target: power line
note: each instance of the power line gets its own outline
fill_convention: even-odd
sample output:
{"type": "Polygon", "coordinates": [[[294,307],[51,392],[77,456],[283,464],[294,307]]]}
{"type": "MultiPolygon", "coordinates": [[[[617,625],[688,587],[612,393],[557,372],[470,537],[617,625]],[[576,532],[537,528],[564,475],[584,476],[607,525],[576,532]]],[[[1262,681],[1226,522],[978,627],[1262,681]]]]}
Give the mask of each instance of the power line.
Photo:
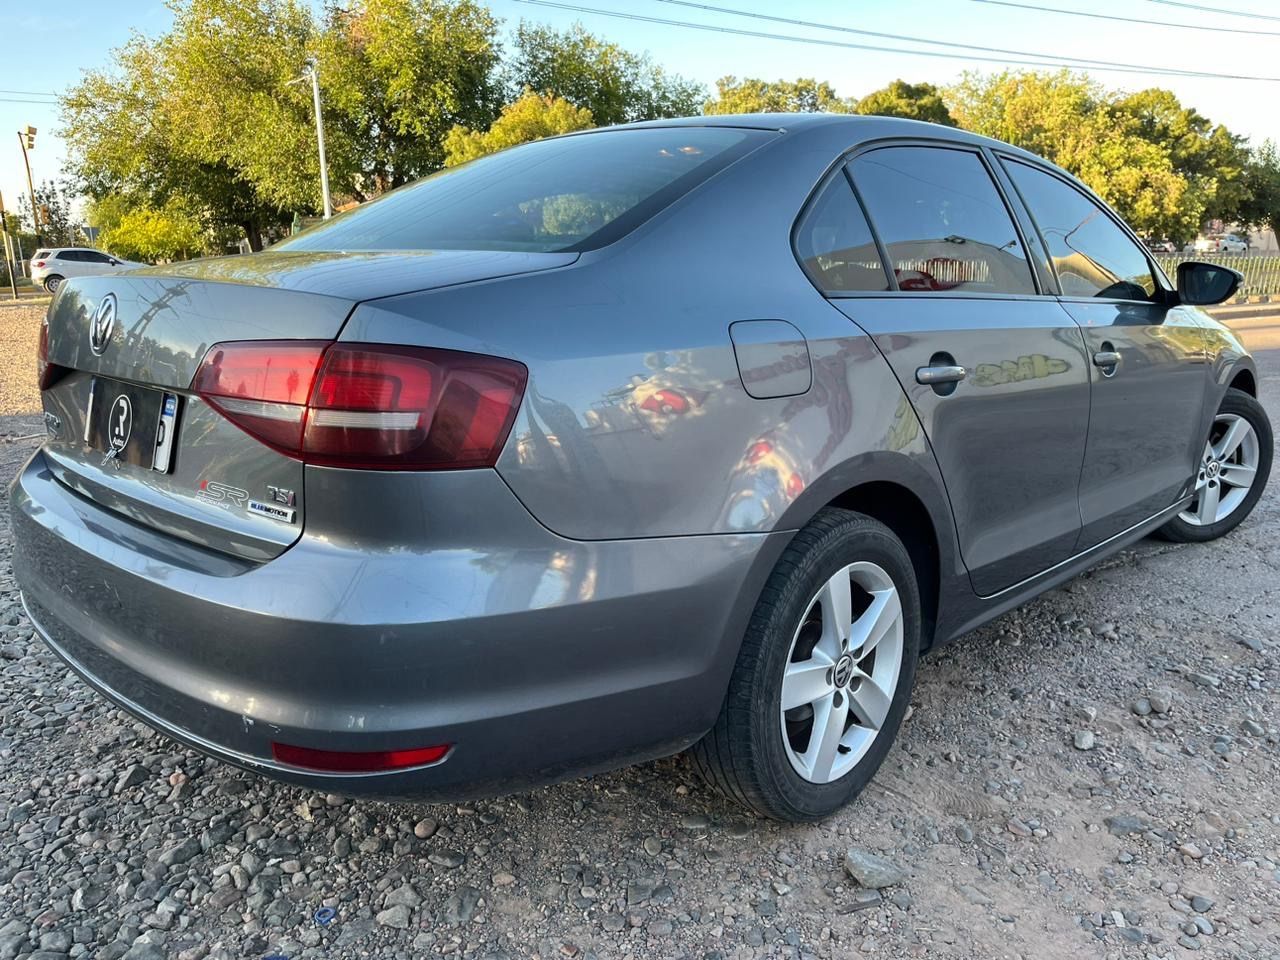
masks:
{"type": "Polygon", "coordinates": [[[1224,15],[1276,21],[1280,21],[1280,16],[1275,16],[1249,12],[1233,10],[1185,2],[1178,0],[1148,0],[1150,2],[1224,15]]]}
{"type": "Polygon", "coordinates": [[[0,94],[19,95],[24,95],[42,97],[56,97],[59,95],[52,92],[21,90],[10,90],[0,89],[0,94]]]}
{"type": "MultiPolygon", "coordinates": [[[[1031,56],[1039,58],[1056,57],[1056,59],[1094,67],[1114,67],[1129,68],[1134,65],[1110,61],[1059,55],[1035,53],[1024,51],[924,38],[914,36],[872,31],[840,25],[811,21],[741,10],[686,0],[656,0],[661,2],[684,7],[815,29],[827,30],[893,40],[935,45],[945,47],[1019,56],[1031,56]]],[[[1186,75],[1188,71],[1178,68],[1148,67],[1152,71],[1174,75],[1186,75]]]]}
{"type": "Polygon", "coordinates": [[[1010,0],[972,0],[975,2],[1039,12],[1047,12],[1096,19],[1138,24],[1145,26],[1155,26],[1255,36],[1280,36],[1280,32],[1258,30],[1161,21],[1154,21],[1138,18],[1098,13],[1026,3],[1014,2],[1010,0]]]}
{"type": "Polygon", "coordinates": [[[16,103],[31,104],[47,106],[58,106],[57,101],[47,100],[42,100],[15,98],[8,98],[0,97],[0,102],[9,103],[16,103]]]}
{"type": "MultiPolygon", "coordinates": [[[[748,30],[734,27],[706,24],[607,10],[548,0],[513,0],[519,3],[640,22],[645,22],[704,31],[838,48],[866,50],[938,58],[1023,65],[1036,67],[1057,66],[1071,69],[1074,65],[1058,60],[1037,60],[949,53],[941,51],[908,49],[748,30]]],[[[1164,76],[1172,75],[1268,82],[1280,82],[1280,77],[1270,77],[1187,71],[1174,72],[1168,69],[1128,65],[1112,67],[1096,67],[1100,72],[1117,72],[1164,76]]]]}

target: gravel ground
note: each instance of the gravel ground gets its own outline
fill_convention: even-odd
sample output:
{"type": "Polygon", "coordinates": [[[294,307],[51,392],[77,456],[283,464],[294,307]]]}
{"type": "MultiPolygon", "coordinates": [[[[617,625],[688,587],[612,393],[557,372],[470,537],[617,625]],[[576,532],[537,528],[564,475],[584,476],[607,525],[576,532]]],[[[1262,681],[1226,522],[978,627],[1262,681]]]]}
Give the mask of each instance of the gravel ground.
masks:
{"type": "MultiPolygon", "coordinates": [[[[1280,958],[1280,669],[1280,498],[1272,491],[1247,524],[1219,545],[1174,546],[1148,541],[923,661],[904,734],[874,784],[854,806],[821,825],[794,827],[755,821],[706,790],[681,757],[509,798],[457,806],[352,801],[267,782],[182,749],[112,708],[66,671],[34,638],[17,601],[5,539],[0,540],[0,958],[356,958],[582,958],[927,957],[984,958],[1183,957],[1280,958]]],[[[6,481],[33,446],[40,422],[29,382],[39,308],[0,308],[0,478],[6,481]]],[[[1280,350],[1264,355],[1264,399],[1280,411],[1280,350]]]]}

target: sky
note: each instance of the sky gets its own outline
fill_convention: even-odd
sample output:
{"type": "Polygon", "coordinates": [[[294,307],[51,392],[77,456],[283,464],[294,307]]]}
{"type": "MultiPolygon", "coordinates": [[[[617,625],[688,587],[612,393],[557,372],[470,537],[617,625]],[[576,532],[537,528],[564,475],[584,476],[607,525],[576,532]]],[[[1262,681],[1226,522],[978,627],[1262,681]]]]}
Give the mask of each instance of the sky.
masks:
{"type": "MultiPolygon", "coordinates": [[[[665,0],[562,0],[571,10],[511,0],[490,0],[489,6],[508,32],[523,18],[563,28],[577,21],[593,32],[635,51],[645,51],[670,71],[712,87],[724,75],[793,79],[804,75],[829,82],[841,96],[861,96],[896,79],[947,85],[967,70],[1032,69],[1025,65],[983,61],[974,57],[1033,59],[1021,53],[1213,73],[1280,78],[1280,7],[1267,0],[1016,0],[1021,3],[1134,19],[1135,23],[1025,9],[983,0],[719,0],[676,3],[665,0]],[[762,33],[957,55],[959,59],[787,41],[603,16],[583,8],[762,33]],[[913,38],[900,40],[732,15],[726,9],[913,38]],[[1016,53],[991,53],[927,44],[924,39],[1002,49],[1016,53]],[[1191,24],[1196,30],[1163,26],[1156,22],[1191,24]]],[[[30,123],[39,130],[30,158],[35,182],[60,177],[65,160],[55,95],[75,84],[86,70],[110,67],[113,52],[135,32],[156,36],[167,28],[171,16],[161,0],[60,0],[56,16],[34,3],[7,15],[0,74],[0,186],[6,207],[13,210],[27,183],[16,132],[30,123]]],[[[1081,70],[1111,88],[1134,90],[1157,85],[1172,89],[1185,104],[1255,142],[1280,138],[1280,82],[1145,74],[1083,66],[1081,70]]]]}

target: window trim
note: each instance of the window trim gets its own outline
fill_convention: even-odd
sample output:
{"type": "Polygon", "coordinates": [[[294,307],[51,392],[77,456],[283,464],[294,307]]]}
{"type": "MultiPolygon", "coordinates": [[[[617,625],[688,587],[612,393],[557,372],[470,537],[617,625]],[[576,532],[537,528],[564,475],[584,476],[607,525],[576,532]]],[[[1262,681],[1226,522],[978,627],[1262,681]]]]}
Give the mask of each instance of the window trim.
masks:
{"type": "Polygon", "coordinates": [[[799,224],[814,199],[827,185],[837,169],[844,171],[845,177],[866,219],[889,281],[889,289],[885,291],[848,291],[825,293],[814,284],[819,293],[827,299],[854,299],[896,297],[923,298],[919,292],[900,290],[883,241],[870,214],[849,168],[850,164],[861,156],[876,150],[894,147],[916,147],[962,151],[976,155],[991,180],[1021,243],[1035,292],[1020,294],[971,291],[935,291],[923,295],[924,299],[988,300],[992,299],[1020,301],[1041,299],[1056,294],[1045,289],[1042,276],[1030,256],[1031,249],[1021,221],[983,146],[940,137],[908,137],[894,136],[867,140],[859,143],[840,154],[818,180],[795,218],[791,237],[793,254],[807,280],[808,274],[803,268],[796,241],[799,224]]]}
{"type": "Polygon", "coordinates": [[[1058,292],[1056,296],[1060,301],[1074,303],[1102,303],[1154,305],[1170,307],[1175,289],[1136,234],[1110,206],[1082,183],[1038,159],[1034,160],[1001,150],[993,150],[1008,178],[1010,185],[1017,195],[1048,256],[1048,265],[1058,292]],[[1157,288],[1158,299],[1138,300],[1126,298],[1071,295],[1064,294],[1060,277],[1042,230],[1032,208],[1007,167],[1010,162],[1017,163],[1056,179],[1094,205],[1129,239],[1143,256],[1157,288]]]}

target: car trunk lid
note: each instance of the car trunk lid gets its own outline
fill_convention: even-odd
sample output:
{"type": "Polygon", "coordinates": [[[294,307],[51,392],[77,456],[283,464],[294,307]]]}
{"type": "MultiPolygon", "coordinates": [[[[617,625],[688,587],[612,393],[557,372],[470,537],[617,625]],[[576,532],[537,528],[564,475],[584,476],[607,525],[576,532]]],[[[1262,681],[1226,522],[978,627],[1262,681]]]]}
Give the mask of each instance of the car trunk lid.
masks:
{"type": "Polygon", "coordinates": [[[56,377],[43,392],[49,438],[44,449],[53,474],[70,489],[141,524],[207,547],[259,562],[280,554],[301,535],[305,510],[302,463],[255,440],[189,389],[209,346],[230,341],[334,340],[357,302],[372,298],[568,265],[577,255],[447,251],[410,254],[271,253],[195,262],[104,277],[80,278],[61,289],[47,317],[47,359],[56,377]]]}

